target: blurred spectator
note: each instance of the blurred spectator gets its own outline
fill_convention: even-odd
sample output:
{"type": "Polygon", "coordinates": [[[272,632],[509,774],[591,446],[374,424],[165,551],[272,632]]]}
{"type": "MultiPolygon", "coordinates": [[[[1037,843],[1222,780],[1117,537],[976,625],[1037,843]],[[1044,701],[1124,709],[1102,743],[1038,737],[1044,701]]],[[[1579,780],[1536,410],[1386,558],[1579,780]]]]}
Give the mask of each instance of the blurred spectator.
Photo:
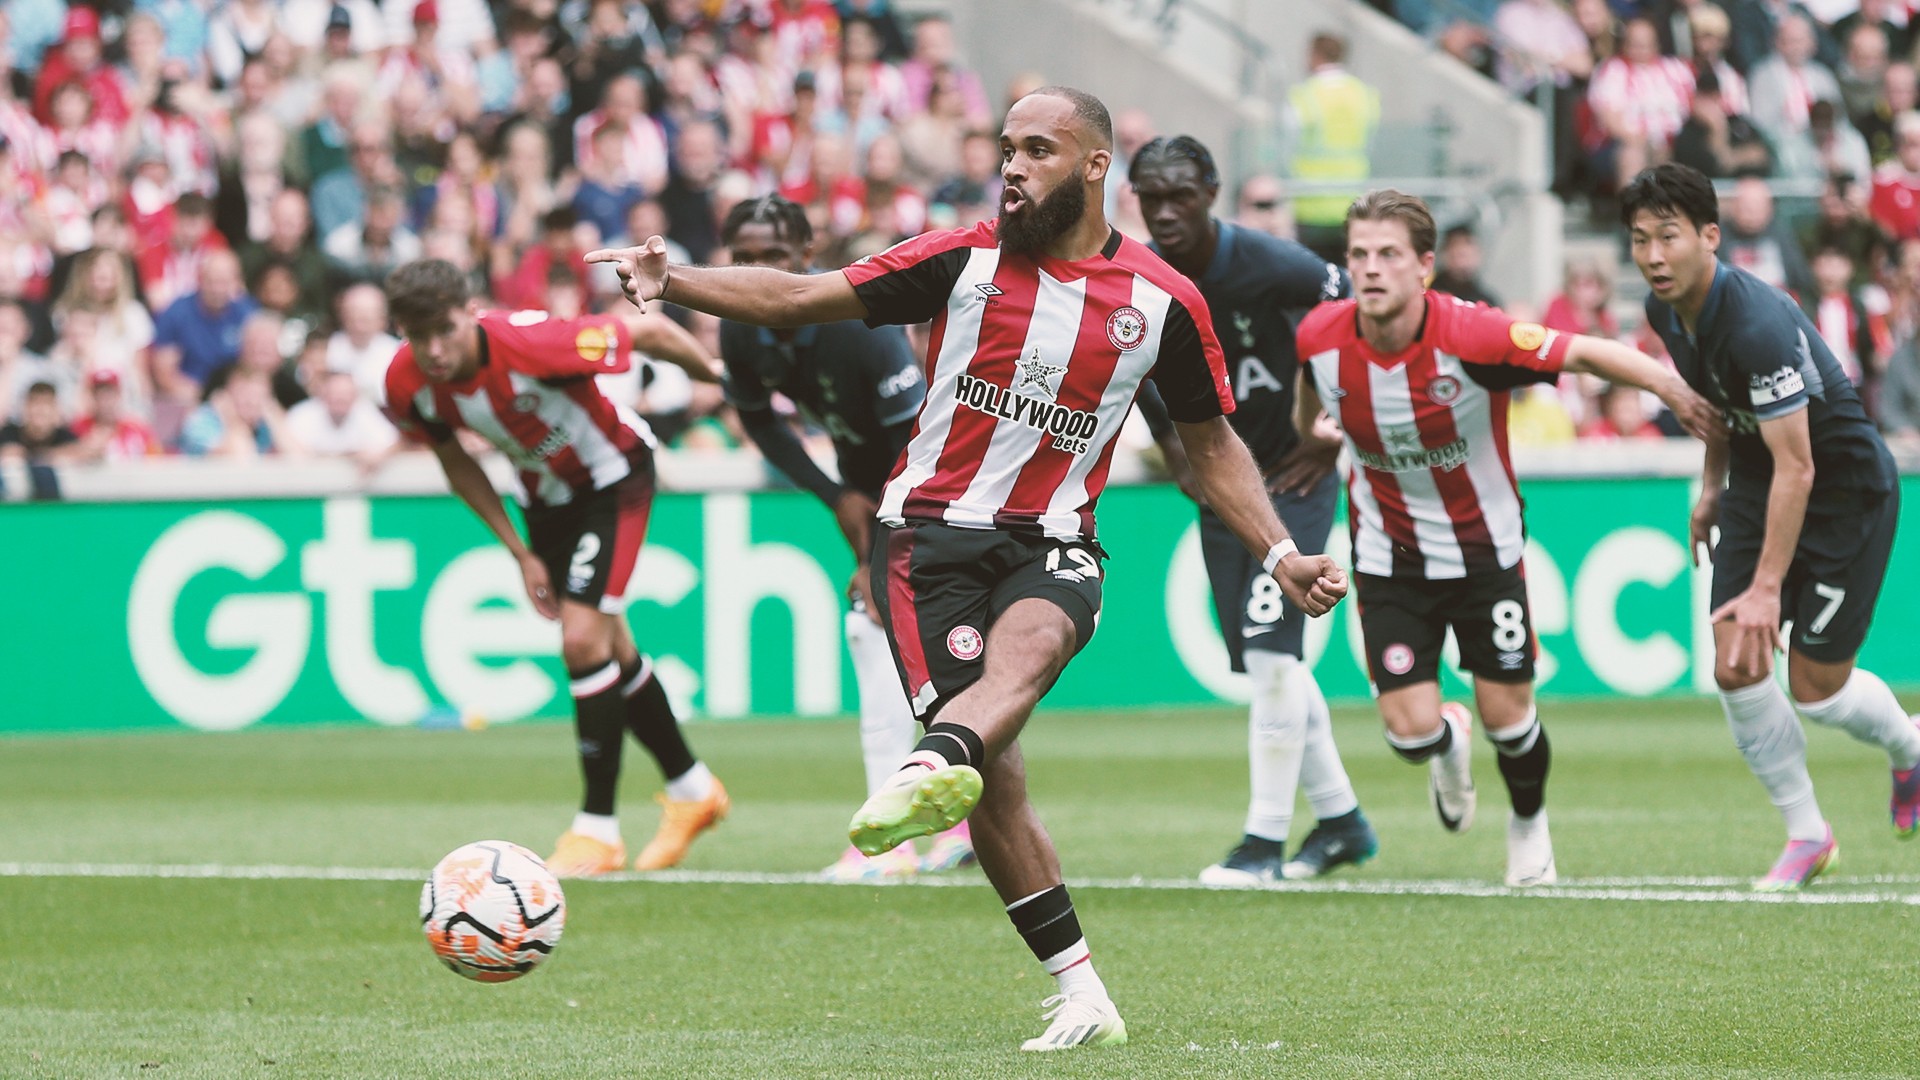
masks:
{"type": "Polygon", "coordinates": [[[1787,141],[1781,149],[1776,175],[1797,179],[1819,179],[1833,174],[1866,175],[1872,171],[1870,154],[1865,140],[1842,117],[1833,101],[1815,101],[1810,109],[1809,128],[1805,139],[1787,141]]]}
{"type": "Polygon", "coordinates": [[[1864,188],[1851,174],[1838,174],[1830,176],[1820,198],[1817,213],[1799,232],[1802,250],[1809,251],[1832,246],[1846,253],[1852,261],[1855,269],[1853,282],[1856,286],[1868,283],[1887,255],[1888,244],[1886,236],[1867,212],[1864,188]]]}
{"type": "Polygon", "coordinates": [[[1241,182],[1236,200],[1236,211],[1232,220],[1239,225],[1280,238],[1292,239],[1296,231],[1291,206],[1279,179],[1269,174],[1260,173],[1250,176],[1241,182]]]}
{"type": "Polygon", "coordinates": [[[1893,349],[1889,357],[1876,403],[1876,419],[1890,444],[1909,453],[1920,452],[1920,340],[1908,335],[1893,349]]]}
{"type": "Polygon", "coordinates": [[[195,287],[203,264],[210,254],[229,251],[227,241],[213,226],[213,204],[204,194],[190,192],[179,197],[171,208],[171,220],[164,242],[149,246],[136,255],[136,264],[144,296],[154,310],[162,310],[195,287]]]}
{"type": "MultiPolygon", "coordinates": [[[[24,405],[28,389],[35,385],[52,385],[60,391],[61,370],[47,357],[31,351],[26,346],[31,331],[24,307],[16,300],[0,300],[0,420],[16,416],[24,405]]],[[[70,401],[74,394],[70,385],[62,395],[70,401]]],[[[77,373],[68,382],[77,382],[77,373]]]]}
{"type": "MultiPolygon", "coordinates": [[[[1778,21],[1774,54],[1754,65],[1748,72],[1751,119],[1766,137],[1782,160],[1795,159],[1810,153],[1812,110],[1815,102],[1829,102],[1844,115],[1845,104],[1833,70],[1816,58],[1816,31],[1810,17],[1791,12],[1778,21]]],[[[1844,119],[1837,118],[1835,123],[1850,126],[1844,119]]]]}
{"type": "Polygon", "coordinates": [[[586,249],[579,242],[575,232],[576,219],[571,208],[562,207],[549,212],[541,221],[539,243],[530,246],[516,258],[508,257],[504,246],[496,247],[493,268],[493,295],[505,308],[538,309],[543,307],[550,271],[558,267],[571,274],[583,291],[589,281],[585,259],[586,249]]]}
{"type": "Polygon", "coordinates": [[[107,185],[93,170],[88,157],[79,151],[69,150],[61,153],[56,170],[48,180],[43,197],[44,212],[52,232],[51,241],[56,257],[71,255],[91,247],[93,242],[92,215],[109,200],[107,185]]]}
{"type": "Polygon", "coordinates": [[[292,307],[300,312],[324,309],[327,293],[327,270],[325,260],[313,236],[307,198],[299,189],[285,188],[275,195],[268,206],[267,217],[268,230],[265,237],[242,248],[241,253],[244,280],[255,294],[259,293],[259,278],[269,265],[277,264],[289,267],[297,283],[300,301],[292,307]]]}
{"type": "Polygon", "coordinates": [[[1504,47],[1497,61],[1496,72],[1501,83],[1515,95],[1526,96],[1542,85],[1563,87],[1590,76],[1593,59],[1585,34],[1566,8],[1555,0],[1505,0],[1496,11],[1492,25],[1504,47]]]}
{"type": "Polygon", "coordinates": [[[77,255],[65,286],[54,304],[54,320],[68,349],[85,362],[88,372],[108,371],[118,376],[128,408],[144,415],[153,397],[150,350],[155,338],[155,324],[147,308],[135,296],[133,275],[123,254],[102,246],[77,255]]]}
{"type": "Polygon", "coordinates": [[[34,93],[35,114],[44,124],[52,121],[51,98],[57,88],[72,80],[84,90],[96,118],[117,128],[130,118],[130,110],[119,75],[104,62],[99,15],[92,8],[73,6],[67,12],[60,48],[47,51],[37,77],[34,93]]]}
{"type": "Polygon", "coordinates": [[[51,383],[39,382],[27,387],[20,419],[8,421],[0,426],[0,459],[22,460],[34,464],[50,463],[67,457],[61,451],[77,442],[78,438],[64,420],[56,389],[51,383]]]}
{"type": "Polygon", "coordinates": [[[99,369],[88,378],[90,410],[71,425],[78,440],[73,452],[74,460],[88,462],[122,462],[136,460],[161,453],[161,445],[151,428],[128,410],[120,379],[113,371],[99,369]]]}
{"type": "Polygon", "coordinates": [[[1724,9],[1715,4],[1701,1],[1688,8],[1685,22],[1690,38],[1690,59],[1697,86],[1710,73],[1718,85],[1722,105],[1729,115],[1746,116],[1750,106],[1746,79],[1726,58],[1730,29],[1730,21],[1724,9]]]}
{"type": "Polygon", "coordinates": [[[1596,179],[1611,182],[1615,190],[1642,169],[1669,159],[1672,140],[1686,121],[1695,83],[1693,73],[1683,61],[1659,54],[1657,31],[1652,21],[1634,18],[1625,24],[1620,54],[1602,63],[1592,77],[1587,96],[1601,140],[1591,151],[1591,163],[1596,179]]]}
{"type": "Polygon", "coordinates": [[[1470,302],[1498,307],[1501,303],[1483,284],[1479,278],[1485,257],[1472,225],[1460,224],[1448,228],[1443,235],[1437,269],[1430,287],[1470,302]]]}
{"type": "Polygon", "coordinates": [[[337,280],[382,282],[394,268],[421,257],[422,247],[420,240],[405,224],[406,197],[398,187],[382,185],[372,188],[367,195],[363,221],[343,224],[327,235],[323,245],[332,272],[337,280]]]}
{"type": "Polygon", "coordinates": [[[1912,32],[1914,28],[1912,13],[1904,0],[1857,0],[1857,4],[1852,4],[1853,10],[1835,20],[1832,26],[1832,32],[1835,39],[1842,44],[1849,43],[1860,28],[1871,26],[1881,30],[1888,55],[1908,56],[1913,44],[1912,32]],[[1893,21],[1896,13],[1900,21],[1893,21]]]}
{"type": "Polygon", "coordinates": [[[897,132],[906,156],[908,173],[916,183],[934,188],[963,171],[964,142],[970,133],[965,104],[952,73],[939,75],[931,92],[926,110],[908,116],[898,127],[897,132]]]}
{"type": "Polygon", "coordinates": [[[1850,123],[1854,117],[1870,114],[1882,91],[1886,69],[1890,60],[1888,36],[1880,26],[1869,23],[1857,24],[1842,40],[1845,45],[1845,60],[1835,72],[1850,123]]]}
{"type": "Polygon", "coordinates": [[[310,194],[310,211],[318,236],[327,237],[342,226],[362,221],[369,191],[379,186],[398,186],[401,182],[401,173],[393,154],[391,131],[383,121],[357,123],[352,130],[350,163],[321,175],[313,182],[310,194]]]}
{"type": "Polygon", "coordinates": [[[1343,69],[1346,44],[1339,36],[1323,33],[1314,35],[1308,49],[1308,78],[1289,90],[1285,113],[1292,176],[1307,182],[1353,181],[1353,191],[1295,198],[1294,215],[1300,241],[1322,257],[1334,262],[1343,259],[1345,209],[1371,174],[1371,143],[1380,118],[1379,92],[1343,69]]]}
{"type": "Polygon", "coordinates": [[[213,206],[216,228],[234,245],[243,249],[266,240],[272,234],[274,205],[281,194],[291,190],[300,197],[302,218],[306,215],[306,195],[285,185],[284,166],[287,144],[285,132],[269,113],[259,111],[241,115],[236,129],[237,155],[221,169],[213,206]]]}
{"type": "Polygon", "coordinates": [[[1841,62],[1840,50],[1823,23],[1813,17],[1804,4],[1790,0],[1739,0],[1728,9],[1732,20],[1732,37],[1729,48],[1729,60],[1752,82],[1757,66],[1778,51],[1779,28],[1793,17],[1802,20],[1810,35],[1809,54],[1830,71],[1841,62]]]}
{"type": "Polygon", "coordinates": [[[927,16],[913,27],[913,54],[898,67],[905,86],[907,108],[920,112],[927,109],[933,86],[942,72],[952,73],[955,88],[965,103],[967,121],[971,127],[985,127],[993,121],[990,105],[978,75],[959,63],[951,23],[942,16],[927,16]]]}
{"type": "Polygon", "coordinates": [[[1603,441],[1610,442],[1664,438],[1663,432],[1648,414],[1644,404],[1643,391],[1631,386],[1616,384],[1607,387],[1600,395],[1599,414],[1580,429],[1579,438],[1584,441],[1603,441]]]}
{"type": "Polygon", "coordinates": [[[496,183],[500,209],[500,225],[496,245],[507,248],[507,259],[521,246],[532,242],[536,237],[540,219],[562,201],[551,177],[551,150],[545,131],[536,124],[521,122],[508,128],[503,137],[503,163],[496,183]]]}
{"type": "MultiPolygon", "coordinates": [[[[472,123],[480,113],[480,96],[469,34],[477,30],[470,21],[463,25],[464,32],[441,35],[440,0],[419,0],[411,5],[412,40],[389,49],[378,71],[376,89],[382,96],[392,100],[405,87],[423,93],[430,103],[430,123],[442,141],[462,124],[472,123]]],[[[484,2],[462,5],[475,18],[488,19],[484,2]]],[[[389,10],[405,10],[410,0],[388,0],[389,10]]],[[[483,36],[487,41],[492,39],[490,18],[483,36]]]]}
{"type": "Polygon", "coordinates": [[[345,290],[339,298],[338,315],[339,329],[326,339],[325,364],[326,371],[348,373],[355,377],[370,396],[378,397],[387,369],[401,342],[388,332],[389,316],[385,294],[378,286],[361,283],[345,290]]]}
{"type": "Polygon", "coordinates": [[[1602,260],[1578,258],[1568,260],[1565,269],[1562,292],[1553,297],[1540,321],[1549,328],[1563,332],[1615,339],[1620,338],[1620,324],[1611,309],[1613,282],[1611,268],[1602,260]]]}
{"type": "Polygon", "coordinates": [[[266,455],[297,456],[298,452],[285,433],[285,412],[273,396],[269,378],[255,370],[234,370],[186,420],[179,437],[181,452],[193,457],[250,458],[266,455]]]}
{"type": "Polygon", "coordinates": [[[291,180],[302,185],[309,185],[319,178],[349,166],[352,156],[352,141],[366,88],[363,83],[364,73],[357,65],[341,64],[327,69],[322,76],[322,107],[319,115],[301,130],[290,146],[287,171],[291,180]]]}
{"type": "Polygon", "coordinates": [[[153,358],[154,380],[158,394],[181,404],[199,400],[201,390],[220,370],[232,364],[238,355],[242,326],[258,307],[241,287],[239,259],[224,249],[209,254],[200,264],[198,290],[175,301],[156,319],[153,358]]]}
{"type": "Polygon", "coordinates": [[[627,212],[634,204],[647,196],[645,189],[630,180],[621,166],[620,155],[625,136],[619,129],[609,125],[600,128],[593,136],[594,152],[580,163],[581,180],[573,197],[573,208],[580,221],[592,225],[601,237],[617,236],[623,229],[627,212]]]}
{"type": "Polygon", "coordinates": [[[985,219],[996,217],[1004,184],[1001,172],[1001,158],[997,137],[983,131],[967,134],[960,147],[961,170],[934,190],[932,203],[949,208],[954,226],[968,226],[985,219]]]}
{"type": "Polygon", "coordinates": [[[51,151],[58,154],[79,154],[107,175],[117,173],[122,162],[123,132],[121,126],[97,116],[95,102],[85,85],[78,79],[71,79],[54,87],[49,103],[50,120],[45,133],[51,151]]]}
{"type": "Polygon", "coordinates": [[[1511,394],[1508,419],[1510,443],[1515,446],[1546,447],[1569,445],[1576,440],[1576,430],[1573,420],[1555,388],[1547,385],[1533,385],[1516,389],[1511,394]]]}
{"type": "Polygon", "coordinates": [[[1868,144],[1870,156],[1876,169],[1893,159],[1896,153],[1894,122],[1901,113],[1913,111],[1920,102],[1920,83],[1913,65],[1902,61],[1889,64],[1883,76],[1882,90],[1875,100],[1871,112],[1864,116],[1855,118],[1855,122],[1868,144]]]}
{"type": "Polygon", "coordinates": [[[574,126],[574,161],[583,169],[595,168],[594,156],[604,144],[615,155],[611,170],[628,178],[649,193],[657,193],[664,187],[668,175],[669,159],[666,134],[659,122],[646,113],[646,90],[640,79],[631,73],[614,77],[607,85],[599,107],[582,115],[574,126]],[[603,129],[609,129],[615,134],[611,142],[604,143],[597,135],[603,129]]]}
{"type": "Polygon", "coordinates": [[[284,431],[290,446],[296,446],[306,455],[322,457],[353,457],[365,468],[382,461],[398,444],[398,433],[374,403],[361,395],[353,375],[343,371],[331,371],[322,379],[315,395],[287,410],[284,431]]]}
{"type": "Polygon", "coordinates": [[[217,8],[209,21],[207,51],[212,75],[219,86],[234,86],[239,82],[246,64],[263,53],[268,40],[276,31],[277,5],[268,0],[229,0],[217,8]]]}
{"type": "Polygon", "coordinates": [[[357,55],[372,55],[387,45],[384,22],[378,7],[372,0],[285,0],[281,10],[280,27],[296,48],[307,54],[313,54],[329,48],[357,55]]]}
{"type": "Polygon", "coordinates": [[[1763,176],[1771,172],[1772,154],[1765,139],[1746,117],[1733,112],[1726,107],[1717,75],[1708,72],[1701,75],[1696,85],[1688,119],[1675,137],[1672,148],[1673,160],[1717,179],[1745,176],[1763,176]]]}
{"type": "Polygon", "coordinates": [[[714,124],[702,121],[688,124],[681,129],[674,142],[674,165],[668,182],[658,201],[671,226],[670,238],[682,246],[695,262],[707,262],[719,245],[717,226],[721,212],[715,201],[715,192],[725,161],[725,143],[721,130],[714,124]]]}
{"type": "Polygon", "coordinates": [[[1880,358],[1892,347],[1887,335],[1884,303],[1871,303],[1863,291],[1853,286],[1854,264],[1845,250],[1837,247],[1818,248],[1811,261],[1814,289],[1801,297],[1801,306],[1849,378],[1857,386],[1880,370],[1880,358]]]}
{"type": "Polygon", "coordinates": [[[1871,217],[1895,242],[1920,238],[1920,112],[1909,110],[1894,119],[1895,156],[1875,172],[1869,206],[1871,217]]]}
{"type": "Polygon", "coordinates": [[[1774,197],[1767,181],[1757,178],[1745,178],[1737,182],[1723,214],[1720,259],[1747,270],[1767,283],[1800,296],[1805,296],[1812,287],[1811,275],[1804,252],[1794,234],[1776,217],[1774,197]]]}

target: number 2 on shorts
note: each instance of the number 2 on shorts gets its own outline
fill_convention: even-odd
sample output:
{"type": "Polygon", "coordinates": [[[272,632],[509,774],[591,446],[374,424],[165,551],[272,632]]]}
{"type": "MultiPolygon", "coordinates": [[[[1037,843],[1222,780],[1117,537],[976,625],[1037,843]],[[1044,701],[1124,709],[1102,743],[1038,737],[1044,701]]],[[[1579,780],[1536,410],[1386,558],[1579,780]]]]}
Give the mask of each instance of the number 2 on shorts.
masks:
{"type": "Polygon", "coordinates": [[[601,551],[601,541],[596,533],[585,533],[581,537],[569,566],[570,586],[576,590],[583,588],[592,580],[594,569],[593,563],[601,551]]]}

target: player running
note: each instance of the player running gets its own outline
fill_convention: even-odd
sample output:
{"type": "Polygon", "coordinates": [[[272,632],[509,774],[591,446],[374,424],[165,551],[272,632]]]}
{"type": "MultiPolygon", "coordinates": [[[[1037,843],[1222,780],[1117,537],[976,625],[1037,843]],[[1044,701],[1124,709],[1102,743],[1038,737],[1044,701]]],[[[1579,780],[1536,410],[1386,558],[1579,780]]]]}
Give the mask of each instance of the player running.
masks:
{"type": "Polygon", "coordinates": [[[1836,841],[1817,804],[1806,762],[1805,734],[1793,711],[1886,750],[1893,770],[1891,813],[1896,835],[1910,839],[1920,827],[1920,733],[1883,680],[1855,666],[1887,569],[1900,506],[1895,465],[1850,382],[1811,322],[1790,297],[1715,256],[1721,237],[1711,181],[1693,169],[1668,163],[1638,174],[1621,195],[1622,220],[1630,234],[1633,259],[1652,289],[1645,312],[1687,381],[1725,412],[1728,438],[1708,447],[1701,493],[1691,519],[1691,547],[1707,546],[1712,565],[1711,600],[1716,682],[1735,743],[1785,819],[1788,841],[1780,858],[1754,888],[1769,892],[1799,889],[1831,865],[1837,855],[1836,841]],[[1786,649],[1791,704],[1772,674],[1783,619],[1794,623],[1786,649]]]}
{"type": "Polygon", "coordinates": [[[605,395],[594,376],[628,371],[635,347],[673,362],[701,381],[718,382],[715,366],[695,340],[669,320],[630,313],[558,321],[542,311],[479,312],[460,271],[443,260],[423,260],[399,267],[385,285],[393,316],[405,339],[384,379],[385,408],[402,431],[432,447],[452,488],[518,561],[528,599],[541,616],[560,622],[562,657],[570,677],[585,792],[582,807],[547,864],[559,876],[588,876],[624,869],[627,860],[614,807],[625,731],[630,731],[655,758],[667,780],[660,829],[633,864],[642,871],[679,864],[695,837],[724,817],[730,804],[724,787],[688,748],[649,658],[639,654],[623,612],[654,497],[653,436],[643,420],[605,395]],[[462,429],[475,432],[506,455],[518,469],[528,539],[523,544],[485,473],[455,435],[462,429]]]}
{"type": "MultiPolygon", "coordinates": [[[[868,328],[856,319],[792,330],[772,330],[730,320],[722,324],[720,341],[728,394],[749,436],[772,465],[830,507],[857,560],[844,630],[858,685],[861,739],[869,794],[879,788],[913,747],[915,722],[870,595],[869,555],[877,505],[891,469],[908,442],[926,385],[904,331],[894,326],[868,328]],[[833,438],[840,480],[836,482],[816,465],[790,427],[773,412],[772,394],[782,393],[833,438]]],[[[793,273],[809,273],[814,236],[803,207],[776,194],[735,204],[723,224],[722,236],[735,266],[762,266],[793,273]]],[[[935,839],[923,863],[910,842],[872,859],[850,846],[824,874],[833,881],[859,881],[952,869],[975,861],[968,825],[964,821],[935,839]]]]}
{"type": "MultiPolygon", "coordinates": [[[[1346,274],[1298,244],[1217,220],[1209,213],[1220,186],[1214,159],[1205,146],[1188,136],[1154,139],[1134,154],[1129,171],[1157,254],[1194,281],[1212,313],[1214,331],[1227,353],[1236,404],[1230,423],[1251,450],[1267,481],[1274,509],[1304,553],[1324,552],[1339,497],[1334,453],[1308,454],[1295,427],[1293,398],[1299,363],[1294,347],[1294,324],[1305,308],[1350,294],[1346,274]]],[[[1205,884],[1252,886],[1282,878],[1311,878],[1374,857],[1379,844],[1359,805],[1334,743],[1328,706],[1310,668],[1302,662],[1305,619],[1220,519],[1203,503],[1199,510],[1202,549],[1232,670],[1249,674],[1253,692],[1249,720],[1250,802],[1242,840],[1221,862],[1200,871],[1205,884]],[[1303,785],[1318,822],[1290,861],[1285,854],[1297,788],[1303,785]]],[[[1141,405],[1183,489],[1193,494],[1178,441],[1151,393],[1142,393],[1141,405]]]]}
{"type": "Polygon", "coordinates": [[[1345,577],[1330,558],[1299,554],[1275,515],[1251,457],[1224,418],[1234,405],[1204,302],[1189,281],[1106,223],[1101,196],[1112,157],[1112,124],[1104,104],[1076,88],[1046,87],[1015,102],[1001,135],[1005,187],[998,221],[918,237],[837,273],[795,276],[763,268],[668,268],[663,241],[588,258],[614,262],[636,303],[658,298],[744,322],[781,327],[862,317],[871,324],[932,322],[927,399],[880,503],[873,558],[887,580],[875,593],[910,701],[929,728],[906,762],[854,815],[849,835],[869,855],[954,825],[973,811],[975,851],[1018,931],[1059,987],[1047,1003],[1049,1028],[1022,1048],[1041,1051],[1125,1042],[1126,1027],[1093,966],[1049,836],[1028,801],[1018,736],[1036,704],[1095,630],[1103,575],[1093,518],[1119,429],[1144,378],[1158,384],[1207,500],[1304,611],[1321,615],[1345,594],[1345,577]]]}
{"type": "Polygon", "coordinates": [[[1474,820],[1475,794],[1470,771],[1470,713],[1440,698],[1437,667],[1447,629],[1454,630],[1463,669],[1473,674],[1475,701],[1511,798],[1506,883],[1518,887],[1553,883],[1557,875],[1543,798],[1551,751],[1533,697],[1535,646],[1522,567],[1525,525],[1505,437],[1509,392],[1521,384],[1553,381],[1564,369],[1655,391],[1689,430],[1707,437],[1718,423],[1717,413],[1672,371],[1631,348],[1602,338],[1562,334],[1426,288],[1434,264],[1435,224],[1423,201],[1393,190],[1377,190],[1354,201],[1347,215],[1347,264],[1357,297],[1314,307],[1297,330],[1297,349],[1306,360],[1296,414],[1304,431],[1324,404],[1342,429],[1354,466],[1349,482],[1356,593],[1368,662],[1389,744],[1409,763],[1430,762],[1432,800],[1444,828],[1463,832],[1474,820]]]}

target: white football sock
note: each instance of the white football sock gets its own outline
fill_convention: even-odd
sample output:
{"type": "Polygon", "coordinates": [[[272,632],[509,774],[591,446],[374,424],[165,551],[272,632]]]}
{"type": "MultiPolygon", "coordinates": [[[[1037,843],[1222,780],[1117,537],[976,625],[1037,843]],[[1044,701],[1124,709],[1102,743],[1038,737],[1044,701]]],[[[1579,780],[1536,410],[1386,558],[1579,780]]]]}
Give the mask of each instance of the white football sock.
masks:
{"type": "Polygon", "coordinates": [[[582,812],[576,814],[570,830],[606,844],[618,845],[622,840],[617,816],[591,814],[582,812]]]}
{"type": "Polygon", "coordinates": [[[845,617],[845,636],[855,672],[859,698],[860,732],[868,793],[872,794],[899,768],[899,763],[911,752],[915,742],[915,720],[901,684],[885,632],[862,613],[849,611],[845,617]]]}
{"type": "Polygon", "coordinates": [[[1307,691],[1307,734],[1300,774],[1300,785],[1317,820],[1325,820],[1346,814],[1358,808],[1357,798],[1334,741],[1328,704],[1318,683],[1304,663],[1292,657],[1283,657],[1296,666],[1307,691]]]}
{"type": "Polygon", "coordinates": [[[1783,816],[1790,840],[1822,841],[1827,837],[1826,825],[1818,807],[1807,766],[1805,734],[1784,691],[1770,676],[1751,686],[1719,694],[1737,747],[1783,816]]]}
{"type": "Polygon", "coordinates": [[[695,801],[707,798],[713,790],[714,776],[703,762],[696,762],[693,766],[681,775],[666,782],[665,787],[666,798],[673,801],[695,801]]]}
{"type": "Polygon", "coordinates": [[[1259,650],[1248,650],[1244,656],[1253,691],[1249,717],[1249,749],[1251,796],[1245,827],[1246,834],[1283,843],[1288,837],[1307,738],[1309,672],[1294,658],[1259,650]]]}
{"type": "Polygon", "coordinates": [[[1811,720],[1842,730],[1856,739],[1885,749],[1894,768],[1904,770],[1920,765],[1920,732],[1885,682],[1867,670],[1855,668],[1839,692],[1824,701],[1797,704],[1800,712],[1811,720]]]}

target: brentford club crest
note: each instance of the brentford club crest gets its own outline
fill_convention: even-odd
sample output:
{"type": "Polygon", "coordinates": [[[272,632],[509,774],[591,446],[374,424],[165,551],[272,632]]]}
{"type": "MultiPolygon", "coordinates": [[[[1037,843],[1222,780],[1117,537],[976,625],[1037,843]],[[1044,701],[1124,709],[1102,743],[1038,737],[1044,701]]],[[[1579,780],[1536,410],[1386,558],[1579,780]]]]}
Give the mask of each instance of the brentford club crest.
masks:
{"type": "Polygon", "coordinates": [[[979,631],[972,626],[962,625],[951,630],[947,637],[947,647],[954,657],[962,661],[970,661],[979,657],[984,650],[984,640],[979,631]]]}
{"type": "Polygon", "coordinates": [[[1426,392],[1431,401],[1438,405],[1449,406],[1459,399],[1461,392],[1461,385],[1457,378],[1446,375],[1439,375],[1427,383],[1426,392]]]}
{"type": "Polygon", "coordinates": [[[1147,319],[1143,312],[1131,305],[1114,310],[1107,321],[1106,328],[1110,343],[1122,351],[1129,351],[1139,346],[1144,339],[1147,328],[1147,319]]]}
{"type": "Polygon", "coordinates": [[[537,395],[531,392],[517,394],[512,401],[512,407],[516,412],[527,413],[535,412],[540,401],[537,395]]]}
{"type": "Polygon", "coordinates": [[[1406,644],[1394,643],[1382,651],[1382,664],[1386,671],[1395,676],[1405,675],[1412,669],[1414,662],[1414,651],[1406,644]]]}

